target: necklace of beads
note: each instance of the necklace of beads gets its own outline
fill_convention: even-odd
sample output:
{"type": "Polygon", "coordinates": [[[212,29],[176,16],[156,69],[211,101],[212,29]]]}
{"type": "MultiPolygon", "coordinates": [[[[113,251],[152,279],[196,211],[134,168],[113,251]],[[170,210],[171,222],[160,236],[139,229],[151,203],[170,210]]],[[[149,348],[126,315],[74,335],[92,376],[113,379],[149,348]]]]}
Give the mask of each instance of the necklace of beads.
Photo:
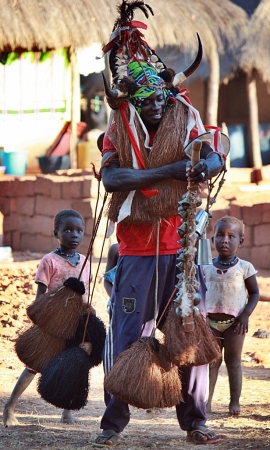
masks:
{"type": "Polygon", "coordinates": [[[238,259],[236,255],[235,255],[232,261],[228,263],[226,262],[222,262],[218,256],[218,260],[221,265],[227,266],[230,266],[234,264],[235,264],[235,263],[237,260],[238,259]]]}
{"type": "Polygon", "coordinates": [[[75,253],[70,255],[65,253],[60,250],[60,248],[58,248],[56,249],[59,254],[63,256],[65,256],[69,258],[70,258],[76,255],[76,252],[73,252],[75,253]]]}

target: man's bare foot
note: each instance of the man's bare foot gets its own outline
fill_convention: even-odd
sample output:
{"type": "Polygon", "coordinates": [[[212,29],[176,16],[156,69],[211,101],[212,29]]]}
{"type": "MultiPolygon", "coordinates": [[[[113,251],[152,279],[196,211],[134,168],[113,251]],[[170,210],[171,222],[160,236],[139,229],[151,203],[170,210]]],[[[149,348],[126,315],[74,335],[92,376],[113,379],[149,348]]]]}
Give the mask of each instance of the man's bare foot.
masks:
{"type": "Polygon", "coordinates": [[[78,424],[82,422],[71,414],[71,411],[69,410],[64,409],[62,413],[61,419],[61,423],[70,424],[74,424],[78,423],[78,424]]]}
{"type": "Polygon", "coordinates": [[[10,409],[9,409],[7,405],[5,405],[3,415],[3,422],[5,427],[12,426],[20,425],[19,424],[19,422],[15,416],[14,411],[10,409]]]}
{"type": "Polygon", "coordinates": [[[239,416],[240,414],[240,405],[241,404],[237,403],[230,402],[229,407],[229,414],[233,416],[239,416]]]}

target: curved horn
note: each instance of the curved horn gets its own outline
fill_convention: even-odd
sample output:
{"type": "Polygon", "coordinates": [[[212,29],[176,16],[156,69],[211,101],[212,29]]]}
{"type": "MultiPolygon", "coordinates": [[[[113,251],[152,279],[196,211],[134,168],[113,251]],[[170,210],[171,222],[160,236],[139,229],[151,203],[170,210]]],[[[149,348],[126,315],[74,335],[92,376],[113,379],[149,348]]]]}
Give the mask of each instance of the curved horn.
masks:
{"type": "Polygon", "coordinates": [[[114,90],[110,88],[106,78],[103,72],[102,73],[102,74],[104,86],[106,96],[111,99],[114,99],[118,97],[118,90],[114,90]]]}
{"type": "Polygon", "coordinates": [[[203,53],[201,41],[199,34],[197,32],[198,44],[198,50],[196,58],[194,60],[189,67],[182,72],[176,74],[173,81],[173,85],[176,86],[180,83],[182,82],[192,74],[194,73],[199,66],[201,62],[203,53]]]}

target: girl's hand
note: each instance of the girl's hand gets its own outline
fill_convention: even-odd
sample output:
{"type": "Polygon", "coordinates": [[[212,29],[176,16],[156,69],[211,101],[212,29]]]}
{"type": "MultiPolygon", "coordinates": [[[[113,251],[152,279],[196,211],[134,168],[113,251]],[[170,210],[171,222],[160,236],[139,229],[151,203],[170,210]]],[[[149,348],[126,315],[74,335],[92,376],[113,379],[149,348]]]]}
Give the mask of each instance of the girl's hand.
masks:
{"type": "Polygon", "coordinates": [[[235,329],[234,332],[235,332],[239,335],[245,335],[248,331],[248,326],[249,316],[244,310],[237,318],[234,325],[235,329]]]}

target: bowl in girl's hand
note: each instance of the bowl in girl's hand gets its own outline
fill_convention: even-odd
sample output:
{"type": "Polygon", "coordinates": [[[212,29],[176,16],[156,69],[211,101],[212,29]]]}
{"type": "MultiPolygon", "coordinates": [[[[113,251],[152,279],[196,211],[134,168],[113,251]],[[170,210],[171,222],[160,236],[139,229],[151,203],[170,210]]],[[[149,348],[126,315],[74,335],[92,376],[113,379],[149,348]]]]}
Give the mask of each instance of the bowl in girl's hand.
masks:
{"type": "Polygon", "coordinates": [[[0,166],[0,177],[4,175],[6,168],[6,166],[0,166]]]}

